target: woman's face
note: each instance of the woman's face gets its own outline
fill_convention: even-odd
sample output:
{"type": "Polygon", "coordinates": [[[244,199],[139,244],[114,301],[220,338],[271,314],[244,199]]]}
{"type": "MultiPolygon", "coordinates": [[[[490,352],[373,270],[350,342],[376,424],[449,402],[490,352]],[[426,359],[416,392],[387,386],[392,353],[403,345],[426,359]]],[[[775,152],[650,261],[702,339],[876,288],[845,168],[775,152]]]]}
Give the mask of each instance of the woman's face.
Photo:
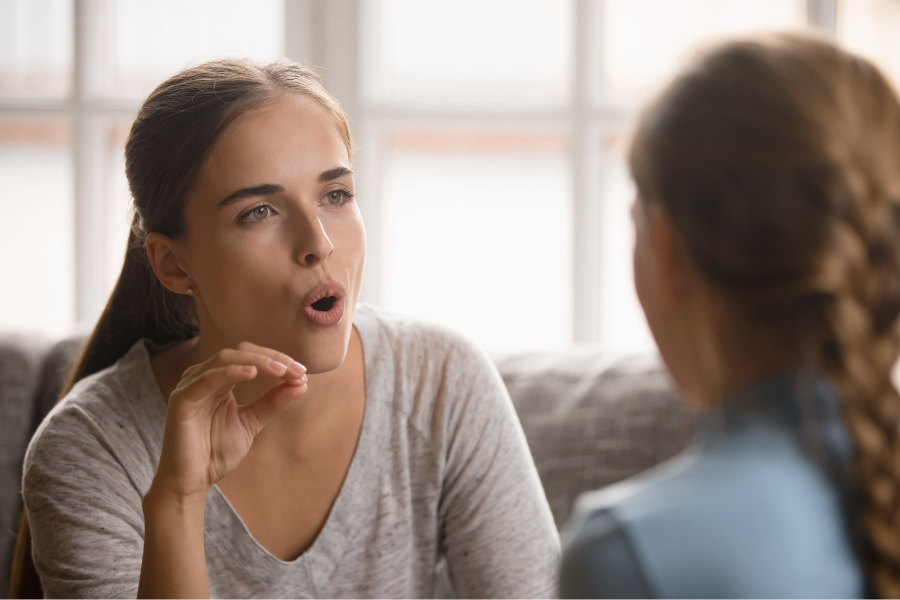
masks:
{"type": "Polygon", "coordinates": [[[198,310],[202,343],[227,347],[245,341],[282,351],[304,364],[311,374],[333,370],[343,364],[364,267],[366,243],[364,227],[354,196],[354,183],[349,154],[332,116],[313,100],[297,94],[287,94],[239,117],[221,135],[201,171],[185,208],[186,233],[181,260],[188,266],[198,310]]]}

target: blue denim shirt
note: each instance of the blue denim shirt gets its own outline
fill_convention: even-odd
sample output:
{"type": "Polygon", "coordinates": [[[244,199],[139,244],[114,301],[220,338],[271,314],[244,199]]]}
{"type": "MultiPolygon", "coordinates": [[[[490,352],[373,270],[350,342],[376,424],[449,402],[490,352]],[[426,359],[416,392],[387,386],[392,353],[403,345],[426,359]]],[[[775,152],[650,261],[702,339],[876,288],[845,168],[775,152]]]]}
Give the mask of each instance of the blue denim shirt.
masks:
{"type": "Polygon", "coordinates": [[[685,453],[644,474],[580,497],[572,519],[563,533],[564,555],[559,582],[562,597],[715,597],[719,598],[808,597],[861,597],[866,593],[864,578],[854,552],[851,529],[855,489],[850,441],[842,422],[838,398],[832,386],[824,379],[791,371],[770,376],[733,395],[703,416],[696,441],[685,453]]]}

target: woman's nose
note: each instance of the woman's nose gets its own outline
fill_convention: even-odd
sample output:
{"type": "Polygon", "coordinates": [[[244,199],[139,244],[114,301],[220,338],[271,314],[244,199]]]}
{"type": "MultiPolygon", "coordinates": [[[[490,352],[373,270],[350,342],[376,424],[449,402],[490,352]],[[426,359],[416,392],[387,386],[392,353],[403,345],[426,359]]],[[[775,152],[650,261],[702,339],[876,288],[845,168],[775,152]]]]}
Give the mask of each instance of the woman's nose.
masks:
{"type": "Polygon", "coordinates": [[[334,247],[320,219],[314,214],[302,215],[298,227],[298,236],[297,259],[301,265],[309,267],[315,266],[323,261],[334,251],[334,247]]]}

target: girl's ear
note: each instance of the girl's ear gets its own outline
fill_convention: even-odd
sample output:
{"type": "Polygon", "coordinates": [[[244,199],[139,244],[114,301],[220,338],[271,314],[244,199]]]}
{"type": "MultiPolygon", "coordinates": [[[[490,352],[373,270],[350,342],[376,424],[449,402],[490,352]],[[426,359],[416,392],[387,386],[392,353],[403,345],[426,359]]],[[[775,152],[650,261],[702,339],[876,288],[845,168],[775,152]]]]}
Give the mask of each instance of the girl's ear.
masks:
{"type": "Polygon", "coordinates": [[[672,219],[665,209],[656,204],[648,203],[645,207],[646,223],[651,250],[653,254],[654,276],[657,282],[657,289],[660,296],[659,300],[665,305],[670,307],[685,302],[689,294],[690,288],[691,263],[684,241],[679,234],[672,219]]]}
{"type": "Polygon", "coordinates": [[[145,245],[148,258],[153,271],[164,287],[173,292],[184,295],[193,284],[191,276],[187,270],[181,256],[181,243],[157,232],[147,234],[145,245]]]}

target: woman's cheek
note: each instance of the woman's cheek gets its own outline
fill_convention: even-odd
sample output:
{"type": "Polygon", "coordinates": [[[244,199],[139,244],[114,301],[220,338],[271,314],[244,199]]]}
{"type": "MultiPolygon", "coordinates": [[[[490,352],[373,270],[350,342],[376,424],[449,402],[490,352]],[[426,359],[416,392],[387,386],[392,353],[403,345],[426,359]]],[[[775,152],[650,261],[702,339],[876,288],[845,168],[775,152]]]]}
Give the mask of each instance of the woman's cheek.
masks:
{"type": "Polygon", "coordinates": [[[366,253],[366,235],[364,223],[361,215],[357,206],[353,204],[352,211],[352,218],[347,220],[347,232],[348,242],[353,248],[355,256],[359,257],[359,260],[363,261],[366,253]]]}

